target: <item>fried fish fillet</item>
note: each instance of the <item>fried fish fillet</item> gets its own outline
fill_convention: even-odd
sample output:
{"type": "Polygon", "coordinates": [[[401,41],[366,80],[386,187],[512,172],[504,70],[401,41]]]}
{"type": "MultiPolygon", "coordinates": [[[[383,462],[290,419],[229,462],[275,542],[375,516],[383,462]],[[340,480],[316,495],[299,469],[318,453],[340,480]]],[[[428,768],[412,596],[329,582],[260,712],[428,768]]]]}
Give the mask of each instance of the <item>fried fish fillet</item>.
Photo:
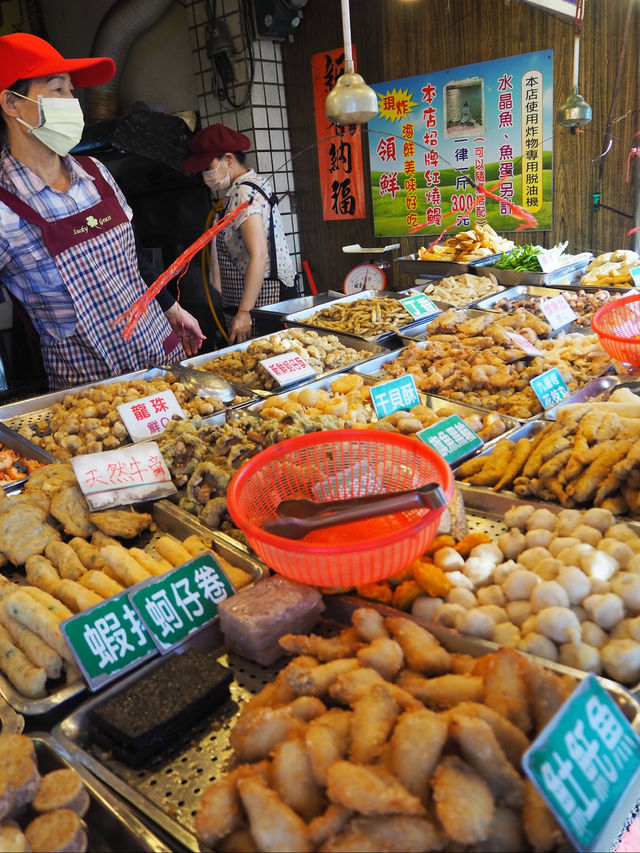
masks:
{"type": "Polygon", "coordinates": [[[466,845],[476,845],[487,838],[490,832],[495,810],[494,800],[488,785],[472,767],[456,755],[446,755],[435,770],[431,782],[437,815],[445,831],[453,840],[466,845]]]}
{"type": "Polygon", "coordinates": [[[327,794],[330,800],[365,815],[396,814],[424,816],[425,811],[424,807],[418,798],[413,795],[385,768],[378,766],[354,764],[348,761],[338,760],[330,766],[327,775],[327,794]]]}
{"type": "Polygon", "coordinates": [[[3,508],[8,502],[11,506],[8,510],[0,513],[0,549],[10,562],[17,566],[24,564],[28,557],[42,553],[50,542],[60,538],[58,531],[45,521],[48,513],[42,507],[30,503],[26,500],[19,500],[22,496],[3,502],[3,508]]]}
{"type": "Polygon", "coordinates": [[[72,465],[67,462],[60,462],[46,465],[32,472],[24,486],[25,492],[42,491],[50,497],[51,497],[62,488],[68,485],[76,484],[77,480],[72,465]]]}
{"type": "Polygon", "coordinates": [[[134,538],[149,527],[153,521],[152,515],[147,513],[141,513],[134,510],[124,510],[112,509],[95,512],[89,512],[89,519],[99,530],[107,535],[119,538],[130,539],[134,538]]]}
{"type": "Polygon", "coordinates": [[[85,538],[91,535],[95,528],[89,517],[89,509],[78,483],[67,485],[56,491],[51,500],[49,513],[63,525],[65,533],[71,536],[77,536],[85,538]]]}

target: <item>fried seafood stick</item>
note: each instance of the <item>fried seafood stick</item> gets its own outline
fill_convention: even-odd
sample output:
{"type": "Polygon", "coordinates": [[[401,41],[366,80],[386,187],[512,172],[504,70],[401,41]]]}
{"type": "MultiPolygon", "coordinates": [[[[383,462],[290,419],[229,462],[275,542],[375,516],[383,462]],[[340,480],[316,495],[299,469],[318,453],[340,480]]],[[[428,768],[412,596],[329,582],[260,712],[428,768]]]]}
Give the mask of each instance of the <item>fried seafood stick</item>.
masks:
{"type": "Polygon", "coordinates": [[[286,740],[279,743],[272,752],[272,759],[271,775],[273,787],[283,802],[289,806],[307,822],[323,813],[328,804],[322,788],[317,782],[313,773],[310,757],[306,747],[303,733],[297,731],[286,740]]]}
{"type": "Polygon", "coordinates": [[[207,787],[199,803],[195,816],[195,829],[202,848],[213,849],[223,837],[242,826],[245,818],[237,788],[237,783],[239,779],[249,775],[260,775],[267,781],[269,777],[269,762],[263,761],[255,764],[239,766],[207,787]]]}
{"type": "Polygon", "coordinates": [[[353,706],[353,715],[351,727],[351,744],[349,756],[352,761],[361,764],[367,764],[374,763],[380,756],[400,712],[400,708],[385,685],[374,685],[370,692],[358,699],[353,706]]]}
{"type": "Polygon", "coordinates": [[[396,814],[424,816],[425,810],[419,799],[413,795],[388,771],[381,766],[359,765],[342,760],[334,763],[329,769],[327,775],[327,794],[330,800],[365,815],[396,814]]]}
{"type": "Polygon", "coordinates": [[[443,709],[452,707],[460,702],[466,701],[483,702],[484,686],[482,678],[478,676],[449,674],[432,678],[428,678],[410,670],[403,670],[399,675],[396,683],[422,702],[428,707],[436,709],[443,709]]]}
{"type": "Polygon", "coordinates": [[[393,731],[385,756],[385,763],[388,768],[410,792],[426,804],[429,792],[429,781],[439,760],[448,735],[448,726],[446,718],[428,709],[424,709],[417,711],[408,711],[400,716],[393,731]]]}
{"type": "Polygon", "coordinates": [[[273,791],[259,774],[238,779],[237,788],[249,821],[250,834],[255,840],[259,850],[272,851],[297,851],[297,853],[310,853],[312,847],[307,826],[304,820],[273,791]]]}
{"type": "Polygon", "coordinates": [[[352,711],[338,708],[333,708],[310,722],[305,731],[305,744],[310,761],[314,777],[318,784],[326,786],[328,769],[336,761],[346,758],[349,749],[351,728],[352,711]]]}
{"type": "Polygon", "coordinates": [[[350,850],[354,853],[376,853],[381,850],[387,853],[425,853],[429,851],[439,851],[445,846],[446,840],[445,836],[428,818],[402,815],[382,815],[380,816],[356,816],[349,821],[342,832],[331,839],[321,847],[322,853],[345,853],[350,850]]]}
{"type": "Polygon", "coordinates": [[[459,757],[454,755],[446,755],[434,772],[431,782],[437,815],[445,831],[453,840],[466,845],[475,845],[488,838],[495,810],[494,800],[488,785],[472,767],[459,757]]]}

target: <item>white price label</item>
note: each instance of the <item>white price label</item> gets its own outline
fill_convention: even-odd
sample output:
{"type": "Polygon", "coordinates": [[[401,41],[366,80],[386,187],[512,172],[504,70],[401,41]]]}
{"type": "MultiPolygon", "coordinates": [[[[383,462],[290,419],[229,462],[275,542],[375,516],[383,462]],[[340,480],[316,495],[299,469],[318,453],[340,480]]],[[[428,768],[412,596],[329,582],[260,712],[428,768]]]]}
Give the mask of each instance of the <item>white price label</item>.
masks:
{"type": "Polygon", "coordinates": [[[551,326],[554,330],[573,322],[577,316],[563,295],[559,295],[541,301],[540,307],[551,326]]]}
{"type": "Polygon", "coordinates": [[[118,405],[117,410],[133,442],[145,441],[163,433],[169,421],[176,415],[183,420],[185,416],[173,391],[167,390],[146,397],[118,405]]]}
{"type": "Polygon", "coordinates": [[[535,356],[543,356],[543,353],[539,350],[526,338],[522,335],[505,330],[506,335],[519,347],[528,355],[535,356]]]}
{"type": "Polygon", "coordinates": [[[293,352],[283,353],[266,359],[260,360],[260,364],[264,367],[267,372],[277,380],[280,385],[287,385],[316,375],[315,369],[309,365],[307,361],[297,353],[293,352]]]}

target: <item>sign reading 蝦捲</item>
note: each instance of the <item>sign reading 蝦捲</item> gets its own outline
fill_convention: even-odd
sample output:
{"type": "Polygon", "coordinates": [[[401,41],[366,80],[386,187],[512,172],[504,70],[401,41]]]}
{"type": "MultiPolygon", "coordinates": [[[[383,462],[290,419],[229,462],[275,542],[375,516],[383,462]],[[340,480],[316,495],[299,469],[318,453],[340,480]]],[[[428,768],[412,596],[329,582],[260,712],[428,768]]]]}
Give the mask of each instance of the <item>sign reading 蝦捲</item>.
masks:
{"type": "Polygon", "coordinates": [[[376,385],[370,388],[371,399],[378,418],[383,418],[401,410],[408,410],[420,403],[420,399],[413,375],[408,374],[376,385]]]}

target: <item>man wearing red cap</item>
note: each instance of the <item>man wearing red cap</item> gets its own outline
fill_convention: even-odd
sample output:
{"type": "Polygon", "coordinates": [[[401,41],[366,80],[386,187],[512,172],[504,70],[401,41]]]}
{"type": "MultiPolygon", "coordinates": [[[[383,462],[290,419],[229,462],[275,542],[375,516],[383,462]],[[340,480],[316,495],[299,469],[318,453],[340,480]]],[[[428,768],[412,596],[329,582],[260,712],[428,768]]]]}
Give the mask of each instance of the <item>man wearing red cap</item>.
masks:
{"type": "Polygon", "coordinates": [[[130,341],[123,342],[120,327],[113,322],[145,292],[146,286],[140,275],[131,223],[132,211],[107,169],[91,157],[71,157],[68,152],[80,142],[84,123],[80,104],[73,96],[73,88],[100,84],[109,81],[116,70],[113,60],[107,57],[65,59],[47,42],[30,34],[18,33],[0,37],[0,114],[6,126],[7,140],[0,154],[0,280],[26,310],[38,334],[50,388],[54,390],[101,379],[143,368],[159,361],[174,361],[197,352],[204,338],[196,319],[177,304],[164,303],[166,318],[156,301],[152,302],[130,341]]]}
{"type": "Polygon", "coordinates": [[[275,196],[268,181],[246,166],[246,151],[251,146],[248,137],[221,124],[214,124],[194,134],[190,142],[190,155],[181,164],[184,170],[192,173],[201,172],[204,181],[213,192],[226,191],[223,214],[227,214],[245,202],[250,202],[217,237],[211,267],[214,287],[220,291],[231,343],[248,339],[254,331],[250,312],[253,308],[279,301],[281,283],[294,294],[296,274],[289,252],[275,196]]]}

